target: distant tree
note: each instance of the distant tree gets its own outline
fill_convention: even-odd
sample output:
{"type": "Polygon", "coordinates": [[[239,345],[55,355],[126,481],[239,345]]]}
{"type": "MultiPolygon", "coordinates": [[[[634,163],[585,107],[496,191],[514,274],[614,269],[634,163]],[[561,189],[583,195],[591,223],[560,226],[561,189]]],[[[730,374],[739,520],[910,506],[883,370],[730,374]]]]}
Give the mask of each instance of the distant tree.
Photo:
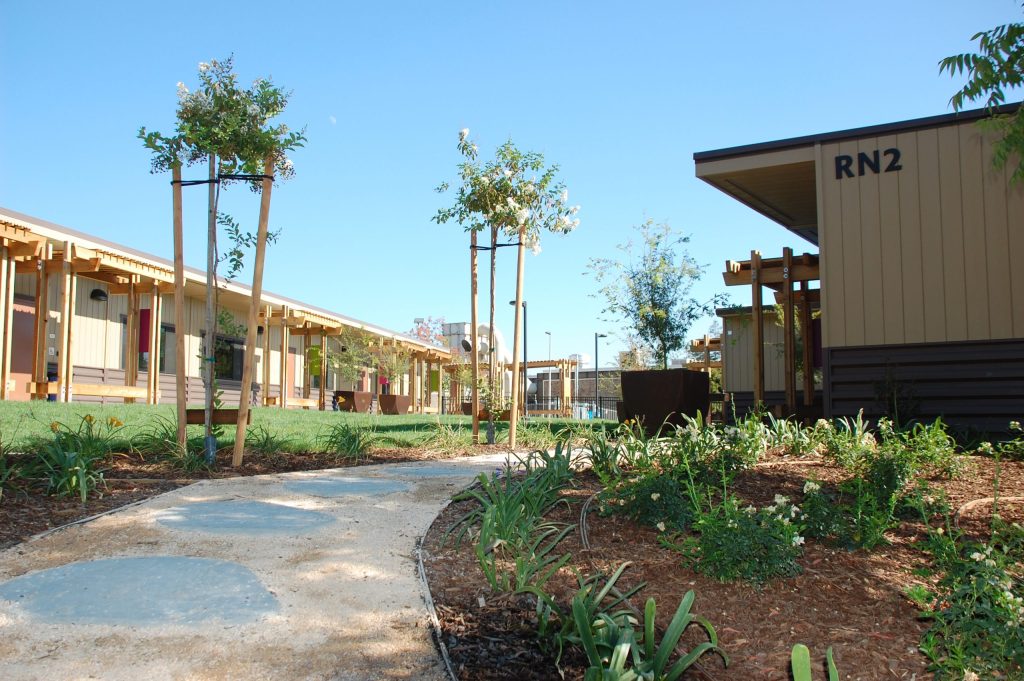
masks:
{"type": "MultiPolygon", "coordinates": [[[[326,357],[327,365],[345,382],[351,384],[359,380],[366,369],[373,364],[373,356],[371,352],[371,338],[364,331],[346,327],[336,337],[327,337],[323,353],[326,357]]],[[[307,351],[311,374],[319,376],[322,350],[319,346],[310,346],[307,351]]]]}
{"type": "Polygon", "coordinates": [[[409,369],[412,353],[407,349],[397,345],[389,344],[372,346],[371,353],[373,358],[377,365],[380,375],[386,378],[390,384],[394,385],[400,377],[406,373],[409,369]]]}
{"type": "Polygon", "coordinates": [[[1016,155],[1017,164],[1012,176],[1014,182],[1024,182],[1024,105],[1011,114],[996,113],[995,109],[1006,103],[1006,90],[1024,86],[1024,23],[1009,23],[973,35],[971,39],[978,42],[979,52],[961,54],[948,57],[939,62],[940,73],[947,72],[952,76],[964,74],[968,76],[967,82],[949,101],[957,112],[968,102],[983,100],[993,115],[982,123],[1002,136],[994,147],[994,163],[997,168],[1003,168],[1012,155],[1016,155]]]}
{"type": "Polygon", "coordinates": [[[630,335],[626,337],[627,349],[618,353],[617,362],[619,368],[626,371],[648,369],[653,365],[654,359],[650,349],[640,342],[638,338],[634,335],[630,335]]]}
{"type": "Polygon", "coordinates": [[[443,333],[443,327],[445,323],[445,317],[427,317],[414,320],[414,326],[407,334],[425,343],[439,347],[445,347],[445,337],[443,333]]]}
{"type": "Polygon", "coordinates": [[[717,295],[707,302],[699,302],[689,294],[693,286],[699,279],[704,269],[684,250],[690,238],[678,234],[667,224],[657,224],[649,220],[636,228],[640,236],[640,244],[630,241],[616,247],[625,254],[625,261],[593,257],[588,265],[601,287],[597,295],[605,298],[606,306],[603,311],[628,324],[642,345],[651,351],[658,365],[667,370],[671,353],[683,347],[690,327],[700,317],[713,313],[715,306],[724,300],[724,296],[717,295]]]}

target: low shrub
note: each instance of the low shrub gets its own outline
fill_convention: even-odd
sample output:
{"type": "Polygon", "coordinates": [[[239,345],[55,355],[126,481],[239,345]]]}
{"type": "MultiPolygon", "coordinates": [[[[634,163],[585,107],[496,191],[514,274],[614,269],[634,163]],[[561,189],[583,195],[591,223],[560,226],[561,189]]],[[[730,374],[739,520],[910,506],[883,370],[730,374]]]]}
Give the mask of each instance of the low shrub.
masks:
{"type": "Polygon", "coordinates": [[[665,542],[669,546],[682,551],[689,559],[697,571],[721,581],[744,580],[758,587],[776,577],[789,577],[801,572],[797,560],[802,553],[804,537],[800,535],[799,517],[800,509],[783,496],[777,494],[774,504],[758,509],[751,505],[741,509],[738,498],[729,494],[723,502],[699,513],[692,526],[699,534],[684,539],[681,545],[665,542]]]}
{"type": "Polygon", "coordinates": [[[348,458],[357,459],[368,452],[375,439],[375,433],[371,427],[362,428],[342,422],[334,424],[317,435],[317,446],[324,451],[348,458]]]}
{"type": "Polygon", "coordinates": [[[662,532],[671,531],[684,531],[693,519],[694,511],[683,485],[671,476],[664,474],[649,474],[633,480],[621,482],[617,487],[604,490],[600,497],[602,514],[621,515],[644,525],[655,528],[662,532]]]}

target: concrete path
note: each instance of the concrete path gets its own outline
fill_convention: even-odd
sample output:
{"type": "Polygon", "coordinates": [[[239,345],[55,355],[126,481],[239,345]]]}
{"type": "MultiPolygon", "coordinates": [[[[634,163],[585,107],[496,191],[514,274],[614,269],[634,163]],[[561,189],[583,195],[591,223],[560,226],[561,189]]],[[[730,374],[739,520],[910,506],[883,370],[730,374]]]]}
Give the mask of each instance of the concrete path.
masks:
{"type": "Polygon", "coordinates": [[[421,464],[399,464],[199,482],[78,526],[74,526],[0,552],[0,678],[5,681],[101,679],[134,680],[303,679],[416,679],[440,681],[446,677],[432,642],[416,565],[415,544],[454,491],[466,486],[479,472],[494,470],[506,460],[504,454],[421,464]]]}

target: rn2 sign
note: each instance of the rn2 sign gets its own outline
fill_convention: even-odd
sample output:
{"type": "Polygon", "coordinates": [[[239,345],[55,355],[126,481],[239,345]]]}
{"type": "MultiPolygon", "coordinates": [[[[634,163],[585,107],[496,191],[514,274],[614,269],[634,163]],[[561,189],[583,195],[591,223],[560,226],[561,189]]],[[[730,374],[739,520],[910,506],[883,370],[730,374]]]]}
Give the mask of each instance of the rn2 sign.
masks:
{"type": "Polygon", "coordinates": [[[860,152],[855,156],[843,154],[835,156],[835,180],[855,177],[854,164],[856,160],[856,176],[864,176],[869,170],[874,174],[902,171],[902,166],[900,162],[901,154],[899,148],[888,148],[881,152],[877,150],[870,153],[860,152]],[[882,167],[882,159],[888,159],[883,171],[882,167]]]}

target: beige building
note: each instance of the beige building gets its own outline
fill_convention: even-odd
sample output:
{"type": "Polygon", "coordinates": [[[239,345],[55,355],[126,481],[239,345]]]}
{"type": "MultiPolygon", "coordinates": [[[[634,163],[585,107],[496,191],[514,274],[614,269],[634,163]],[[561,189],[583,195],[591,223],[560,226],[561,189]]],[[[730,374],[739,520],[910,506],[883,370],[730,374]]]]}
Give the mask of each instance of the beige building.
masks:
{"type": "MultiPolygon", "coordinates": [[[[940,415],[954,424],[999,431],[1024,413],[1024,185],[1009,182],[1015,159],[1003,170],[993,168],[993,138],[977,123],[988,114],[980,110],[694,154],[697,176],[817,246],[817,256],[792,259],[783,280],[769,278],[756,253],[748,261],[729,263],[727,283],[764,283],[782,291],[799,281],[820,280],[820,340],[824,414],[832,416],[853,415],[862,407],[868,414],[928,418],[940,415]]],[[[745,367],[736,355],[726,357],[726,376],[755,371],[751,383],[756,384],[758,367],[745,367]]],[[[767,358],[760,363],[765,387],[778,379],[767,358]]],[[[762,343],[773,342],[766,331],[762,343]]]]}
{"type": "MultiPolygon", "coordinates": [[[[204,330],[205,272],[186,267],[186,329],[174,328],[173,264],[167,260],[0,207],[0,398],[13,400],[52,398],[56,400],[173,403],[175,399],[175,333],[185,333],[187,398],[190,403],[202,402],[203,386],[200,371],[204,330]]],[[[356,381],[345,381],[328,367],[325,378],[326,406],[319,403],[321,375],[310,375],[307,359],[311,350],[348,329],[360,329],[380,344],[397,344],[412,353],[408,371],[389,392],[412,395],[413,411],[435,411],[440,397],[425,379],[450,360],[450,352],[408,336],[265,291],[262,296],[253,387],[243,391],[240,380],[250,288],[223,279],[218,292],[219,306],[230,319],[221,329],[215,363],[218,385],[228,406],[236,405],[245,391],[255,403],[329,409],[331,390],[379,391],[381,383],[371,366],[356,381]]]]}

